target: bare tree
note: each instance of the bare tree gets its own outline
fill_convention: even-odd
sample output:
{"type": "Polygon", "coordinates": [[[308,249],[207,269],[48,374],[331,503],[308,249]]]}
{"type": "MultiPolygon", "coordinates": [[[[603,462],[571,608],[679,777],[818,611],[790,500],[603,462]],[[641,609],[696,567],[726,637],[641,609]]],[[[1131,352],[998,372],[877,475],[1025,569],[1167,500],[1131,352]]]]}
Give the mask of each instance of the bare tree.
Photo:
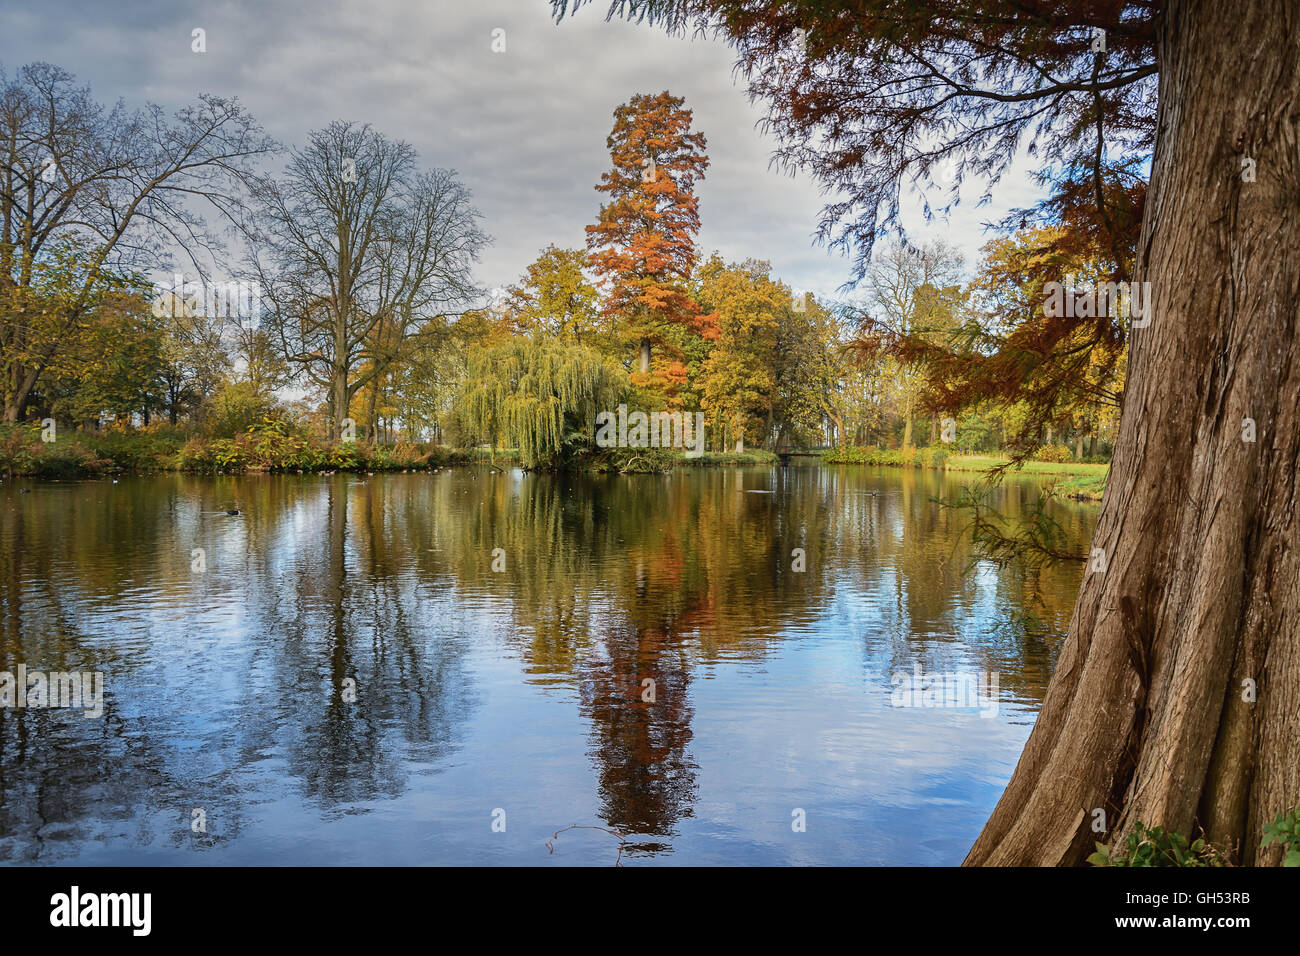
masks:
{"type": "MultiPolygon", "coordinates": [[[[957,249],[936,240],[917,249],[894,242],[879,250],[866,274],[866,282],[873,325],[886,327],[893,335],[915,335],[952,328],[952,313],[942,308],[942,292],[957,285],[961,279],[962,257],[957,249]]],[[[920,373],[915,366],[897,365],[894,378],[904,420],[903,447],[912,447],[916,408],[923,384],[920,373]]]]}
{"type": "Polygon", "coordinates": [[[481,230],[467,190],[450,170],[417,171],[415,150],[406,142],[389,140],[369,126],[337,121],[311,134],[308,146],[295,151],[282,177],[262,180],[256,191],[260,209],[249,230],[254,245],[251,262],[268,308],[267,323],[275,330],[287,360],[309,381],[327,393],[335,439],[341,437],[356,392],[382,376],[447,310],[480,294],[471,280],[471,267],[488,238],[481,230]]]}

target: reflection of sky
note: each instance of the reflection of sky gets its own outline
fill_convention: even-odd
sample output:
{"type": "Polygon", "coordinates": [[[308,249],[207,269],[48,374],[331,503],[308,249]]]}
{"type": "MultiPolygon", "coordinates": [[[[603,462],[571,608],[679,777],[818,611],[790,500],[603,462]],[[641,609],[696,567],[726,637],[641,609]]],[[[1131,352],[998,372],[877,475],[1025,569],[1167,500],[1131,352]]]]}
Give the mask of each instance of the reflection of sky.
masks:
{"type": "MultiPolygon", "coordinates": [[[[46,510],[50,539],[27,530],[29,546],[47,547],[46,564],[21,576],[28,664],[52,654],[55,619],[86,662],[106,670],[110,712],[103,722],[29,714],[44,750],[16,761],[12,723],[0,725],[0,812],[0,858],[100,863],[612,863],[618,849],[613,836],[589,829],[562,833],[549,857],[543,842],[561,826],[602,824],[602,787],[629,785],[601,761],[600,747],[637,747],[636,734],[593,731],[589,681],[631,647],[670,677],[680,658],[686,680],[665,680],[652,724],[690,731],[676,760],[691,775],[687,805],[671,807],[654,855],[632,844],[624,860],[640,863],[956,864],[964,856],[1015,765],[1037,710],[1053,647],[998,630],[1018,592],[1011,574],[978,564],[970,573],[927,497],[937,491],[916,477],[862,470],[771,477],[764,472],[682,477],[659,487],[665,509],[686,493],[712,505],[743,488],[771,486],[774,495],[743,495],[723,551],[738,557],[706,582],[717,605],[667,640],[647,645],[627,638],[627,551],[559,538],[544,546],[589,551],[596,587],[584,593],[585,632],[572,634],[563,667],[538,656],[518,581],[455,573],[457,526],[408,527],[444,495],[452,522],[466,522],[490,487],[502,491],[507,515],[518,515],[530,487],[513,473],[473,483],[463,475],[377,479],[247,479],[221,489],[276,488],[276,495],[236,502],[253,512],[238,520],[208,513],[229,506],[211,484],[164,501],[143,482],[37,488],[21,505],[46,510]],[[892,674],[920,662],[927,673],[993,670],[1001,682],[998,714],[891,706],[892,674]],[[808,547],[808,577],[774,586],[738,556],[757,528],[814,528],[817,503],[830,502],[828,523],[808,547]],[[62,805],[44,825],[33,821],[26,787],[40,762],[62,805]],[[114,514],[99,536],[70,541],[60,531],[68,507],[81,508],[71,525],[85,526],[87,514],[114,514]],[[357,676],[365,707],[332,707],[331,683],[342,674],[357,676]],[[430,548],[424,554],[374,543],[407,532],[430,548]],[[194,839],[187,828],[193,806],[207,809],[209,834],[194,839]],[[190,550],[205,548],[208,572],[189,574],[190,550]],[[113,573],[87,580],[86,562],[113,566],[113,573]],[[506,833],[490,829],[496,808],[506,810],[506,833]],[[806,811],[806,833],[790,828],[794,809],[806,811]],[[124,513],[110,510],[128,494],[137,495],[124,513]]],[[[1066,568],[1044,582],[1054,623],[1067,619],[1079,570],[1066,568]]],[[[663,604],[661,568],[651,567],[646,603],[663,604]]],[[[643,531],[624,515],[609,534],[634,539],[643,531]]]]}

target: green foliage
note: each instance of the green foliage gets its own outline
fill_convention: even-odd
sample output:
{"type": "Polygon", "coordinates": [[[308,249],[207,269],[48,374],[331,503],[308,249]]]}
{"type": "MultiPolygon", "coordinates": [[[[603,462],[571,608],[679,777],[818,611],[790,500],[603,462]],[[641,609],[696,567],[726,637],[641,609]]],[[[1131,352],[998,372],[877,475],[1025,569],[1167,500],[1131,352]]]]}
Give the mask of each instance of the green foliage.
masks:
{"type": "Polygon", "coordinates": [[[95,450],[97,457],[111,463],[121,470],[136,473],[144,473],[166,470],[172,467],[184,441],[178,429],[162,426],[139,430],[110,430],[100,435],[78,436],[79,440],[95,450]]]}
{"type": "Polygon", "coordinates": [[[237,435],[251,430],[271,417],[275,409],[275,401],[248,382],[226,382],[219,387],[213,397],[209,416],[207,420],[207,434],[213,437],[232,438],[237,435]]]}
{"type": "Polygon", "coordinates": [[[0,423],[0,470],[8,477],[20,475],[30,475],[39,451],[40,433],[40,425],[23,423],[16,424],[0,423]]]}
{"type": "Polygon", "coordinates": [[[357,442],[324,442],[281,421],[268,418],[250,431],[232,438],[203,439],[196,437],[189,440],[176,457],[174,466],[183,471],[232,474],[247,471],[284,472],[359,471],[397,471],[422,470],[469,462],[474,456],[470,453],[438,446],[401,442],[391,446],[369,447],[357,442]]]}
{"type": "Polygon", "coordinates": [[[1183,835],[1173,832],[1166,833],[1161,827],[1146,828],[1140,821],[1128,835],[1123,847],[1112,851],[1100,843],[1095,844],[1096,851],[1088,857],[1088,862],[1095,866],[1128,867],[1219,867],[1227,865],[1223,856],[1202,838],[1191,842],[1183,835]]]}
{"type": "Polygon", "coordinates": [[[49,479],[67,479],[102,473],[112,467],[112,462],[102,457],[91,445],[76,438],[66,437],[47,443],[41,440],[42,427],[39,422],[38,423],[0,424],[0,470],[8,477],[18,476],[49,479]]]}
{"type": "Polygon", "coordinates": [[[1283,867],[1300,867],[1300,807],[1279,813],[1272,823],[1264,825],[1262,829],[1263,837],[1260,847],[1266,847],[1274,843],[1281,845],[1284,852],[1283,867]]]}
{"type": "Polygon", "coordinates": [[[468,379],[458,403],[468,427],[479,436],[487,437],[494,445],[500,440],[518,448],[521,463],[528,468],[545,468],[557,466],[567,446],[590,445],[597,412],[615,408],[627,384],[624,374],[593,349],[537,339],[512,339],[473,355],[469,361],[468,379]]]}
{"type": "Polygon", "coordinates": [[[659,448],[623,448],[615,447],[600,450],[591,463],[591,469],[600,473],[643,474],[669,473],[682,456],[674,450],[659,448]]]}
{"type": "Polygon", "coordinates": [[[688,458],[683,455],[678,458],[679,463],[683,464],[701,466],[769,466],[776,465],[779,461],[779,457],[773,452],[761,449],[742,452],[706,452],[697,458],[688,458]]]}
{"type": "Polygon", "coordinates": [[[948,452],[940,447],[884,449],[873,446],[845,446],[828,449],[821,454],[823,462],[829,464],[860,464],[895,467],[935,468],[943,468],[949,456],[948,452]]]}

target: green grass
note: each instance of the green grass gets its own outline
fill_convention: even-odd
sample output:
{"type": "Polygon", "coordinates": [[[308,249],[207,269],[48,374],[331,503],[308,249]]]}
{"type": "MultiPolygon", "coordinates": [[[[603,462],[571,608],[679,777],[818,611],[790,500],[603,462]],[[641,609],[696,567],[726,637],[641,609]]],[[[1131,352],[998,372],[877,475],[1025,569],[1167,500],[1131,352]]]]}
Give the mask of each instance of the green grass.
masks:
{"type": "MultiPolygon", "coordinates": [[[[1059,494],[1097,501],[1101,500],[1109,469],[1109,464],[1088,462],[1048,462],[1028,461],[1019,469],[1009,469],[1007,473],[1031,476],[1056,477],[1055,489],[1059,494]]],[[[1009,459],[1003,456],[967,455],[948,458],[946,465],[947,470],[985,473],[1007,463],[1009,459]]]]}
{"type": "MultiPolygon", "coordinates": [[[[1026,474],[1069,475],[1097,475],[1104,476],[1108,471],[1109,465],[1105,463],[1077,462],[1049,462],[1027,461],[1019,471],[1026,474]]],[[[1010,460],[1004,456],[959,455],[949,457],[945,466],[949,470],[986,472],[1006,463],[1010,460]]]]}

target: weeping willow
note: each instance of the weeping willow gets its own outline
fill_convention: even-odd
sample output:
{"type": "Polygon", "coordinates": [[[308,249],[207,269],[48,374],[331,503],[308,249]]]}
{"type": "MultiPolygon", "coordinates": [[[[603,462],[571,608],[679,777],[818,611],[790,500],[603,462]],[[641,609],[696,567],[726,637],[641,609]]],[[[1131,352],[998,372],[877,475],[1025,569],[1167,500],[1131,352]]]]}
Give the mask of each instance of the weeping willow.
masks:
{"type": "Polygon", "coordinates": [[[513,339],[470,356],[468,375],[459,403],[466,423],[474,433],[518,447],[522,464],[530,468],[554,466],[565,444],[592,428],[598,411],[614,408],[626,385],[626,374],[592,349],[535,339],[513,339]]]}

